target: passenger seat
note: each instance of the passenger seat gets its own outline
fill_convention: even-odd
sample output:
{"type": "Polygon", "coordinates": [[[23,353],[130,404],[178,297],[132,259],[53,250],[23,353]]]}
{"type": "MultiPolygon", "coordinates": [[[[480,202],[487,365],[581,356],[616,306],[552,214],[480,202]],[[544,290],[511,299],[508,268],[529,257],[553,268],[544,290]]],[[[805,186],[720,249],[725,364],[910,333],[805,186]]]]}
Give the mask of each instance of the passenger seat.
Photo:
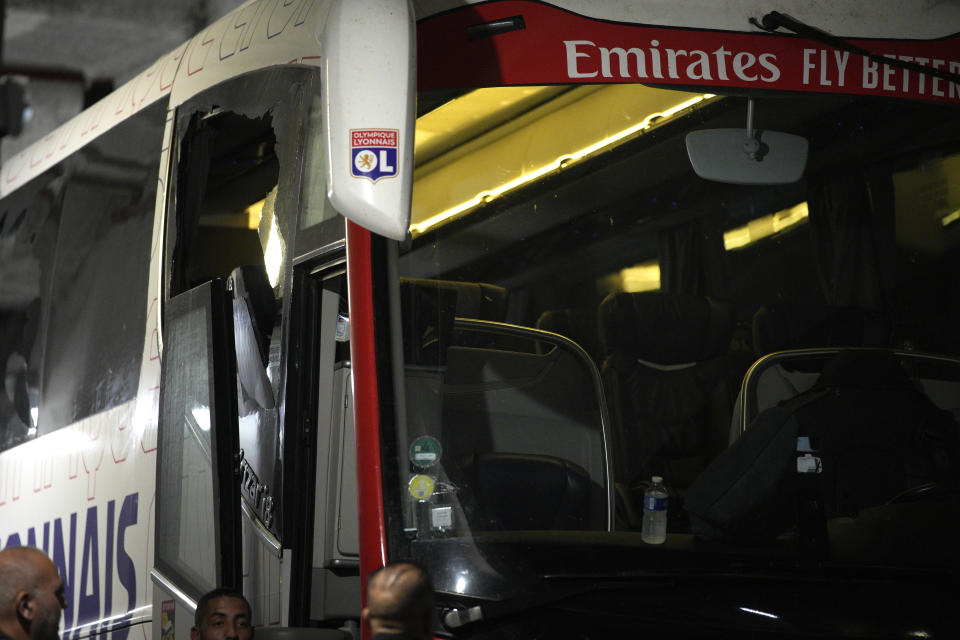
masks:
{"type": "Polygon", "coordinates": [[[602,303],[599,310],[600,333],[605,355],[602,370],[614,426],[617,482],[630,485],[660,474],[669,487],[683,489],[690,485],[700,472],[726,445],[730,415],[730,404],[723,359],[728,349],[734,326],[733,304],[704,297],[659,292],[611,293],[602,303]]]}

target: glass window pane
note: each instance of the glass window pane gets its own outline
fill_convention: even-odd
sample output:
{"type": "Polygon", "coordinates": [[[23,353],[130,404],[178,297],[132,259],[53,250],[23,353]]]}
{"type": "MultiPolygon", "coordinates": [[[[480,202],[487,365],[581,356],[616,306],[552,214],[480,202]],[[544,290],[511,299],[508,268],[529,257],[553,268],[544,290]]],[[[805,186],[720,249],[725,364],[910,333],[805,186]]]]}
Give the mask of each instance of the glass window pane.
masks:
{"type": "Polygon", "coordinates": [[[54,266],[55,249],[60,221],[60,206],[64,184],[61,170],[54,169],[36,178],[0,203],[0,371],[5,379],[0,389],[0,451],[13,447],[37,435],[41,376],[43,356],[43,327],[50,310],[49,292],[54,266]]]}
{"type": "Polygon", "coordinates": [[[165,105],[160,101],[90,143],[64,163],[66,176],[56,254],[56,266],[50,290],[50,318],[47,331],[39,425],[41,435],[132,399],[137,391],[146,322],[148,273],[165,105]]]}
{"type": "Polygon", "coordinates": [[[214,417],[211,411],[212,383],[210,372],[213,360],[210,336],[211,326],[209,303],[203,304],[203,295],[209,296],[209,284],[176,297],[168,303],[165,336],[160,425],[160,457],[158,461],[157,552],[159,565],[178,574],[200,593],[217,586],[217,530],[212,457],[211,431],[214,417]]]}

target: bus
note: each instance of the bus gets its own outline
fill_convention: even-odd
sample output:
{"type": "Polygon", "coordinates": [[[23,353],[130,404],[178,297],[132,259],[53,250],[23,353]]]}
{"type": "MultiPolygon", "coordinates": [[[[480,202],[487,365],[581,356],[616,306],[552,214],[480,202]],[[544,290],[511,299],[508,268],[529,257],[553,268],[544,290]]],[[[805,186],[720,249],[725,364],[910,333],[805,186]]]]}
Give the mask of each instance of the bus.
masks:
{"type": "Polygon", "coordinates": [[[367,637],[359,622],[366,575],[388,561],[411,560],[428,569],[437,593],[437,638],[613,637],[949,637],[960,530],[960,295],[954,274],[960,263],[960,5],[929,0],[862,3],[783,0],[775,12],[764,3],[411,0],[250,0],[0,167],[0,546],[32,545],[50,554],[66,584],[62,638],[186,639],[199,595],[220,584],[243,588],[261,640],[367,637]],[[665,509],[666,539],[650,544],[643,527],[665,509]],[[652,492],[655,476],[666,489],[666,501],[652,492]]]}

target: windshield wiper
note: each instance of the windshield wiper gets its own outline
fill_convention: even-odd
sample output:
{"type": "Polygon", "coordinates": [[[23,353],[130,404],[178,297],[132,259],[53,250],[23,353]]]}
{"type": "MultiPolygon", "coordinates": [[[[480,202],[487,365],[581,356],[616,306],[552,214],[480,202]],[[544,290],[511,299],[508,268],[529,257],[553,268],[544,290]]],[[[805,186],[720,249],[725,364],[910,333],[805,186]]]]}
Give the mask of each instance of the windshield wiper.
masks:
{"type": "Polygon", "coordinates": [[[749,18],[750,23],[764,31],[776,33],[781,27],[801,37],[830,46],[836,49],[853,53],[863,56],[877,63],[910,70],[939,78],[954,83],[960,83],[960,74],[954,73],[947,70],[929,67],[913,62],[873,53],[817,28],[799,21],[785,14],[775,11],[771,11],[758,20],[753,17],[749,18]]]}

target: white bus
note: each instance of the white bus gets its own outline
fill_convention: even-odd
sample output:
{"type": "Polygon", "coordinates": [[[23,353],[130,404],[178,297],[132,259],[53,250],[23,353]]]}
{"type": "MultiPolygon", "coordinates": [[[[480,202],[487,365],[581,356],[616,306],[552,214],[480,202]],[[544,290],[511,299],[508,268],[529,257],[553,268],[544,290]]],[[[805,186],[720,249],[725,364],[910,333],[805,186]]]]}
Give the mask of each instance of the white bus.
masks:
{"type": "Polygon", "coordinates": [[[257,634],[358,635],[363,577],[389,560],[417,560],[434,576],[441,637],[723,636],[939,637],[950,633],[960,459],[960,296],[954,276],[960,257],[960,6],[946,2],[782,2],[778,13],[759,3],[529,1],[251,0],[0,168],[0,548],[26,543],[47,551],[66,582],[63,638],[187,638],[197,597],[217,585],[240,586],[252,601],[257,634]],[[643,542],[644,495],[656,475],[669,490],[665,544],[643,542]]]}

